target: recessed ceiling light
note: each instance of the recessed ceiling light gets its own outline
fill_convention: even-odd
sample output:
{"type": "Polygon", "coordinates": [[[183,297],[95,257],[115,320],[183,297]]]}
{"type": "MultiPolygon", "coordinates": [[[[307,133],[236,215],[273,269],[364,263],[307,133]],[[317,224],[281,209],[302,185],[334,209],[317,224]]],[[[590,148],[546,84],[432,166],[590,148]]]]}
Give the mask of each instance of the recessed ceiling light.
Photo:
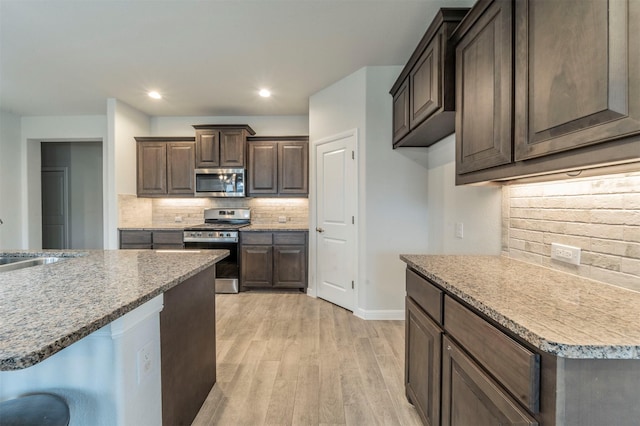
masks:
{"type": "Polygon", "coordinates": [[[262,97],[269,97],[271,96],[271,92],[269,90],[265,89],[261,89],[259,92],[259,95],[262,97]]]}
{"type": "Polygon", "coordinates": [[[150,91],[148,94],[148,96],[154,99],[160,99],[163,97],[156,91],[150,91]]]}

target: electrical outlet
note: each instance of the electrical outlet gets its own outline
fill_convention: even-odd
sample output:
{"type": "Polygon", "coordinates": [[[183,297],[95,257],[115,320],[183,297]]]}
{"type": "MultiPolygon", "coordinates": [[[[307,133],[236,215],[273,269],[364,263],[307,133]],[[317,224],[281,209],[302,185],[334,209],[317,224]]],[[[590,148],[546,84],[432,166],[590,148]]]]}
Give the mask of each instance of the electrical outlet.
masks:
{"type": "Polygon", "coordinates": [[[152,352],[152,342],[148,342],[148,343],[137,351],[137,381],[139,385],[150,375],[154,368],[155,361],[152,352]]]}
{"type": "Polygon", "coordinates": [[[286,216],[279,216],[278,218],[278,222],[281,223],[286,223],[287,221],[287,220],[286,216]]]}
{"type": "Polygon", "coordinates": [[[459,222],[456,222],[455,225],[455,237],[461,239],[463,238],[464,231],[464,227],[463,223],[459,222]]]}
{"type": "Polygon", "coordinates": [[[555,260],[571,264],[578,265],[580,264],[581,250],[579,247],[570,246],[557,243],[551,243],[551,258],[555,260]]]}
{"type": "Polygon", "coordinates": [[[174,221],[174,222],[179,223],[183,221],[183,220],[182,216],[175,216],[174,221]]]}

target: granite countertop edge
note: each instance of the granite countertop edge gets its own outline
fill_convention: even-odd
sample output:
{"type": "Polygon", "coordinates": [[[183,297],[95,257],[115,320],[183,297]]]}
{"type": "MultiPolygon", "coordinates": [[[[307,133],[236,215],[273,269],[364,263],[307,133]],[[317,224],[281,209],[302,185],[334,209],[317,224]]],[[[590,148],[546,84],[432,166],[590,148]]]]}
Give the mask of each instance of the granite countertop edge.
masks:
{"type": "MultiPolygon", "coordinates": [[[[0,371],[12,371],[19,370],[33,366],[39,363],[65,348],[130,312],[157,296],[167,291],[215,264],[220,260],[228,256],[228,253],[219,254],[195,268],[171,280],[165,282],[151,290],[133,299],[107,314],[75,330],[60,337],[54,341],[43,345],[38,349],[25,353],[14,355],[0,359],[0,371]]],[[[0,256],[8,255],[26,257],[53,257],[76,258],[88,256],[88,251],[42,251],[30,250],[28,251],[0,251],[0,256]]]]}
{"type": "MultiPolygon", "coordinates": [[[[475,298],[459,287],[450,283],[443,277],[426,269],[411,258],[426,257],[430,255],[418,255],[402,254],[399,258],[410,267],[479,311],[505,328],[540,350],[559,357],[573,359],[640,359],[640,345],[585,345],[551,340],[532,331],[525,325],[519,323],[499,312],[490,305],[475,298]]],[[[522,263],[530,267],[538,268],[542,271],[551,271],[547,268],[530,264],[509,258],[509,262],[522,263]]],[[[588,280],[577,276],[576,280],[588,280]]],[[[465,256],[455,256],[456,260],[465,256]]],[[[553,271],[553,273],[563,274],[563,272],[553,271]]],[[[492,256],[496,258],[501,258],[501,256],[492,256]]]]}

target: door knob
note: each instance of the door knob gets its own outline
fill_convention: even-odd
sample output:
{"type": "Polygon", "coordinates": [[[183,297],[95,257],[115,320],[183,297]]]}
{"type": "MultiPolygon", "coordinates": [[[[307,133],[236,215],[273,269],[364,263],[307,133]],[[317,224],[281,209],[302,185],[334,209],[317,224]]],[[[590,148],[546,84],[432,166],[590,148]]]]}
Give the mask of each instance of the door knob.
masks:
{"type": "Polygon", "coordinates": [[[322,229],[324,228],[316,227],[316,231],[320,233],[322,233],[326,230],[322,229]]]}

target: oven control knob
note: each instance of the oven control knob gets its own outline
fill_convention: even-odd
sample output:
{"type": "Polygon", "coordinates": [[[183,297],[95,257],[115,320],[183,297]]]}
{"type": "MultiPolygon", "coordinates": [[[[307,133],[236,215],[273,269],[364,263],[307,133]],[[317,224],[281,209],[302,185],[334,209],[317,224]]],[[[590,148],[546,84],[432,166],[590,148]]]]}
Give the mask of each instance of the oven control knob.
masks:
{"type": "Polygon", "coordinates": [[[212,233],[211,231],[209,234],[208,232],[208,237],[213,237],[214,235],[213,231],[212,233]]]}
{"type": "Polygon", "coordinates": [[[226,237],[230,237],[231,235],[232,234],[228,233],[227,232],[226,237]]]}
{"type": "Polygon", "coordinates": [[[202,235],[202,233],[201,232],[197,232],[196,235],[197,237],[201,237],[202,235]]]}

